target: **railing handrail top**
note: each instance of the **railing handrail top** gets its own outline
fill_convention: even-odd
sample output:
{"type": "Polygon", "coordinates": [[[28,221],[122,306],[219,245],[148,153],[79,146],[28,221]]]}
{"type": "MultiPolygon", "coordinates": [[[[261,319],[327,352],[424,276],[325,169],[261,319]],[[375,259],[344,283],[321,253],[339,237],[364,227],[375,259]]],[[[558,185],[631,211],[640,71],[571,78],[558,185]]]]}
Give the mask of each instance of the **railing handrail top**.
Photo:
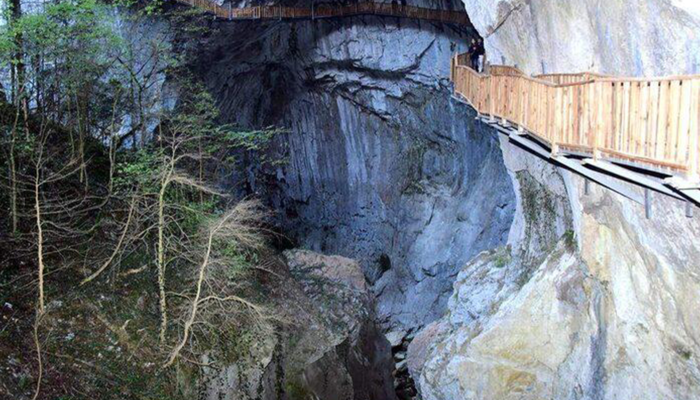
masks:
{"type": "MultiPolygon", "coordinates": [[[[623,83],[633,82],[644,83],[678,81],[700,80],[700,74],[680,75],[675,75],[660,77],[621,77],[593,72],[565,73],[554,73],[534,75],[527,75],[515,66],[499,65],[490,65],[491,68],[502,68],[517,71],[521,74],[515,77],[521,77],[528,80],[541,83],[553,87],[565,87],[589,84],[598,82],[615,83],[623,83]],[[543,79],[543,78],[555,76],[584,76],[588,75],[594,78],[583,81],[559,84],[543,79]]],[[[468,66],[463,64],[457,64],[456,67],[463,67],[472,70],[482,77],[495,76],[511,76],[503,74],[485,74],[477,72],[468,66]]]]}

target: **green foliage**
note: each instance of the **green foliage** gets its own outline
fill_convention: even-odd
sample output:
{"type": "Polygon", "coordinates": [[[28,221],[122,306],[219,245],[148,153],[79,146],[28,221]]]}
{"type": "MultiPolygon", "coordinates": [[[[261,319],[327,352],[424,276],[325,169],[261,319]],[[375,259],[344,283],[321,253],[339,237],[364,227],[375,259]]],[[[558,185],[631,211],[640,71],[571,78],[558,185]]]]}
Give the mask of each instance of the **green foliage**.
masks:
{"type": "Polygon", "coordinates": [[[119,161],[116,167],[116,175],[114,181],[115,186],[121,191],[128,192],[132,190],[136,187],[145,192],[149,193],[153,193],[157,191],[155,179],[159,173],[161,165],[158,161],[162,154],[162,149],[140,149],[133,153],[129,153],[125,154],[123,159],[119,161]]]}
{"type": "Polygon", "coordinates": [[[687,361],[691,359],[693,354],[692,351],[685,349],[681,351],[680,354],[683,359],[687,361]]]}
{"type": "Polygon", "coordinates": [[[119,49],[122,40],[107,23],[110,19],[108,8],[95,0],[76,0],[52,3],[45,3],[43,12],[26,14],[6,25],[0,33],[0,59],[6,64],[26,63],[26,59],[38,59],[53,63],[52,74],[43,74],[43,79],[66,88],[74,89],[102,76],[111,63],[113,54],[103,49],[119,49]],[[22,55],[23,60],[17,59],[18,54],[22,55]]]}
{"type": "Polygon", "coordinates": [[[512,257],[510,247],[505,247],[498,250],[494,257],[494,265],[498,268],[502,268],[506,266],[511,261],[512,257]]]}
{"type": "Polygon", "coordinates": [[[232,281],[234,281],[245,273],[253,263],[250,256],[245,251],[241,249],[234,243],[216,243],[217,247],[221,249],[221,253],[228,261],[228,266],[227,277],[232,281]]]}
{"type": "Polygon", "coordinates": [[[306,400],[311,399],[315,397],[304,384],[299,381],[295,380],[286,381],[285,390],[291,400],[306,400]]]}
{"type": "Polygon", "coordinates": [[[575,232],[572,230],[568,230],[564,233],[563,237],[565,244],[569,250],[574,251],[578,248],[578,243],[575,232]]]}

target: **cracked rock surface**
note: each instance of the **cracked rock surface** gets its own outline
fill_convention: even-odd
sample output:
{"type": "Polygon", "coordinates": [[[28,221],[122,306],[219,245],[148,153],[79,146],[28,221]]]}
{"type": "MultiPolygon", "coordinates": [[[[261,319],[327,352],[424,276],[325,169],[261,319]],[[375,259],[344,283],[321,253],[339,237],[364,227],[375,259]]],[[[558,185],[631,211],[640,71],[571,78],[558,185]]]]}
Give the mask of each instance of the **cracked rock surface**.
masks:
{"type": "MultiPolygon", "coordinates": [[[[279,166],[260,166],[248,159],[244,177],[245,185],[231,190],[263,197],[277,211],[283,231],[303,248],[358,259],[377,299],[378,315],[385,329],[410,332],[443,315],[453,281],[461,266],[480,252],[504,244],[514,215],[514,195],[495,135],[480,129],[467,107],[450,99],[449,64],[452,53],[463,51],[472,33],[464,28],[395,18],[356,17],[314,21],[220,24],[219,31],[206,40],[197,65],[218,100],[226,119],[247,127],[280,126],[287,131],[276,139],[273,151],[286,161],[279,166]]],[[[455,7],[462,4],[450,3],[441,5],[455,7]]]]}
{"type": "Polygon", "coordinates": [[[654,196],[652,219],[645,219],[643,207],[596,185],[588,196],[583,194],[584,179],[555,167],[504,141],[504,155],[518,194],[518,206],[508,246],[483,253],[467,264],[457,276],[447,314],[418,333],[408,350],[408,366],[424,400],[482,399],[691,399],[700,397],[700,337],[697,293],[700,289],[699,261],[700,217],[686,218],[683,203],[661,196],[654,196]]]}

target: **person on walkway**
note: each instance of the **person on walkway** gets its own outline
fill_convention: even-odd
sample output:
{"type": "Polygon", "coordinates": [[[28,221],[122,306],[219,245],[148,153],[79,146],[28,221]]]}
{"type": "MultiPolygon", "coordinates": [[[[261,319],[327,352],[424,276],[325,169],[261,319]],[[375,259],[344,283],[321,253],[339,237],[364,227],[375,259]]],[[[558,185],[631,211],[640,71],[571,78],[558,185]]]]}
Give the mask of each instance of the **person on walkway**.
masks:
{"type": "Polygon", "coordinates": [[[485,48],[484,43],[482,38],[477,39],[477,57],[476,66],[475,70],[478,72],[483,72],[484,69],[483,66],[484,65],[486,60],[485,57],[485,48]],[[479,57],[483,57],[483,60],[481,69],[479,69],[479,57]]]}
{"type": "Polygon", "coordinates": [[[480,64],[479,59],[480,57],[485,55],[485,50],[483,42],[483,39],[479,38],[480,39],[472,39],[472,41],[468,51],[470,59],[471,68],[478,72],[481,72],[479,65],[480,64]]]}
{"type": "Polygon", "coordinates": [[[470,61],[470,67],[476,71],[478,72],[479,54],[479,47],[477,42],[476,39],[472,39],[471,42],[468,52],[470,61]]]}

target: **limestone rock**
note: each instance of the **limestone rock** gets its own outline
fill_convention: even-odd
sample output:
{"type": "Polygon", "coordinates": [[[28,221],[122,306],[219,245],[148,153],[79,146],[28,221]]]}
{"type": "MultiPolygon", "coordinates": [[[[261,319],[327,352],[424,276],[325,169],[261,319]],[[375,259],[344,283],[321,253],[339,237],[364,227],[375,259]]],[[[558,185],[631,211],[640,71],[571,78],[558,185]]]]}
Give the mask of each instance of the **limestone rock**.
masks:
{"type": "Polygon", "coordinates": [[[613,0],[600,1],[593,0],[562,1],[558,0],[463,0],[467,11],[476,28],[486,39],[487,55],[493,63],[515,65],[530,73],[543,73],[593,71],[619,75],[680,75],[700,72],[700,16],[698,2],[691,0],[647,0],[643,1],[613,0]]]}
{"type": "Polygon", "coordinates": [[[505,161],[517,182],[519,203],[528,202],[525,186],[538,187],[539,198],[564,199],[570,203],[566,210],[540,202],[540,210],[554,210],[548,224],[537,227],[538,238],[527,231],[543,215],[528,215],[526,206],[519,205],[508,248],[483,253],[467,265],[458,275],[446,316],[420,333],[409,348],[409,366],[424,399],[636,399],[688,399],[700,396],[700,363],[696,356],[700,350],[700,317],[696,293],[700,290],[700,277],[696,272],[700,258],[700,218],[689,219],[684,216],[683,204],[668,198],[656,197],[654,201],[655,218],[646,220],[642,207],[603,188],[595,187],[591,195],[582,195],[583,179],[562,171],[504,142],[505,161]],[[517,163],[511,156],[519,152],[517,163]],[[553,247],[549,239],[558,237],[553,247]]]}
{"type": "Polygon", "coordinates": [[[400,347],[402,345],[403,341],[406,336],[407,332],[399,330],[400,331],[392,331],[386,334],[386,337],[390,344],[391,344],[392,348],[400,347]]]}

